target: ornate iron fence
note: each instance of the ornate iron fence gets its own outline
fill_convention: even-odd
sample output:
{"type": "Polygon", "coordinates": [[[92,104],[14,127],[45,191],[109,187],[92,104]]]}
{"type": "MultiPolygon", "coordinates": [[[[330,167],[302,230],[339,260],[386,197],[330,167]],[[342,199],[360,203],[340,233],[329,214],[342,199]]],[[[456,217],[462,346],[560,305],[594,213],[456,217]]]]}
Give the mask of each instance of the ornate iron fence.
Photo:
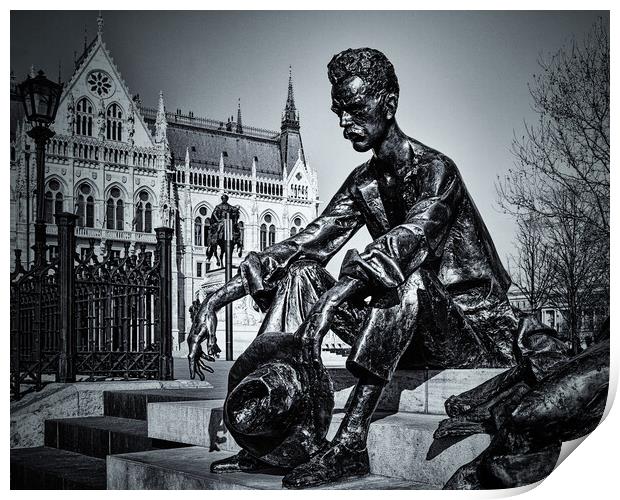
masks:
{"type": "Polygon", "coordinates": [[[43,384],[43,374],[56,374],[60,349],[59,343],[58,272],[58,258],[49,263],[45,262],[29,271],[24,270],[20,260],[20,254],[16,250],[16,268],[11,277],[11,319],[10,323],[11,335],[11,394],[19,394],[19,386],[26,385],[40,391],[43,384]]]}
{"type": "Polygon", "coordinates": [[[23,388],[38,390],[42,388],[45,374],[55,375],[54,380],[64,382],[76,381],[76,375],[86,376],[90,380],[97,378],[134,378],[171,379],[173,375],[171,324],[171,244],[173,230],[169,228],[156,228],[156,247],[154,252],[147,251],[143,243],[136,254],[130,254],[130,242],[124,243],[124,255],[115,258],[109,241],[103,259],[99,260],[92,239],[88,250],[83,257],[77,256],[75,244],[75,215],[63,213],[56,216],[58,228],[58,257],[48,263],[42,259],[34,259],[39,263],[27,272],[20,263],[20,253],[16,250],[16,269],[11,275],[11,393],[14,398],[20,398],[23,388]]]}
{"type": "Polygon", "coordinates": [[[91,241],[90,250],[77,266],[75,296],[77,349],[76,372],[93,376],[111,376],[157,378],[159,374],[159,302],[160,278],[159,271],[160,261],[157,250],[154,257],[143,244],[138,255],[128,255],[129,244],[125,244],[124,257],[117,259],[111,258],[111,241],[105,258],[99,263],[94,250],[94,242],[91,241]]]}

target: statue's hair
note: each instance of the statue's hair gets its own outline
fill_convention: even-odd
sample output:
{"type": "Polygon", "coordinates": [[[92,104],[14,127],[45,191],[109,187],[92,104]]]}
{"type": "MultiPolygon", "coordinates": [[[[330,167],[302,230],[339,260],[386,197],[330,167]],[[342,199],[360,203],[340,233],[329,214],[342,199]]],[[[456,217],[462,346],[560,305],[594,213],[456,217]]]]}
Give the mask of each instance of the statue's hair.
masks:
{"type": "Polygon", "coordinates": [[[347,49],[333,56],[331,60],[328,64],[328,77],[332,85],[339,84],[349,78],[357,76],[362,79],[374,94],[378,96],[383,93],[390,93],[399,94],[399,84],[392,64],[384,54],[377,49],[367,48],[347,49]]]}

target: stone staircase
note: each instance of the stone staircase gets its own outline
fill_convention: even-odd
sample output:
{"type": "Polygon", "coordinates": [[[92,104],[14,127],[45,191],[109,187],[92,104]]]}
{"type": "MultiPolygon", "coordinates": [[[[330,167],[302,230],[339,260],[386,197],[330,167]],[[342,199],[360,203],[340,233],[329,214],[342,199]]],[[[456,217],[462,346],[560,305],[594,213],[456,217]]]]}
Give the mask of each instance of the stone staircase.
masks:
{"type": "MultiPolygon", "coordinates": [[[[209,472],[211,462],[234,454],[240,449],[222,424],[222,408],[226,392],[226,373],[220,371],[215,388],[148,389],[107,391],[103,393],[103,416],[46,419],[44,446],[11,450],[11,489],[281,489],[282,472],[214,475],[209,472]]],[[[434,441],[432,435],[438,424],[445,417],[443,405],[448,396],[468,390],[497,374],[502,370],[399,371],[385,390],[370,428],[368,444],[372,475],[331,485],[327,489],[440,489],[456,469],[476,456],[488,445],[489,437],[478,434],[462,440],[434,441]]],[[[329,369],[335,386],[335,408],[328,438],[333,437],[343,417],[346,404],[356,379],[342,367],[329,369]]]]}
{"type": "Polygon", "coordinates": [[[149,436],[146,418],[147,406],[150,402],[167,402],[205,399],[211,397],[223,397],[216,389],[154,389],[150,390],[105,391],[103,395],[104,416],[46,419],[44,427],[44,446],[11,449],[11,489],[106,489],[106,457],[113,454],[163,450],[188,446],[181,443],[149,436]]]}
{"type": "MultiPolygon", "coordinates": [[[[398,372],[384,393],[370,428],[368,444],[371,468],[371,476],[331,485],[328,489],[438,489],[462,465],[470,461],[489,444],[488,436],[478,434],[462,440],[434,441],[432,435],[438,424],[445,417],[443,405],[448,396],[468,390],[502,371],[483,369],[479,370],[412,371],[398,372]]],[[[171,402],[148,402],[148,434],[150,438],[189,445],[171,450],[157,450],[107,456],[107,489],[280,489],[282,475],[277,473],[216,475],[209,472],[210,463],[235,453],[240,449],[224,427],[222,421],[223,399],[187,400],[171,402]]],[[[336,390],[335,398],[336,404],[328,439],[334,435],[343,416],[343,410],[356,380],[344,369],[330,369],[336,390]]]]}

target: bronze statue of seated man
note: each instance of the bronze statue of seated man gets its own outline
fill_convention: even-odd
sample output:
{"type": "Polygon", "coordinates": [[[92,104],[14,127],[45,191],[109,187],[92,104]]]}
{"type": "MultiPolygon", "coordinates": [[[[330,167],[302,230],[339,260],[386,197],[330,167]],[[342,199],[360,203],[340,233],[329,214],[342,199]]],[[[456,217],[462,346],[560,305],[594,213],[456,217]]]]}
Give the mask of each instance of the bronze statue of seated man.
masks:
{"type": "MultiPolygon", "coordinates": [[[[357,152],[373,151],[370,159],[354,169],[320,216],[299,233],[258,253],[250,252],[240,266],[239,274],[203,303],[190,336],[190,365],[200,370],[203,340],[215,345],[216,311],[225,304],[249,294],[266,314],[258,335],[268,332],[288,332],[296,335],[309,363],[320,364],[322,338],[330,328],[352,348],[345,366],[359,379],[335,439],[321,447],[306,463],[297,464],[283,479],[285,487],[310,487],[370,472],[366,442],[371,418],[384,388],[397,368],[429,367],[446,368],[511,367],[517,359],[512,339],[518,322],[506,296],[511,281],[501,263],[487,229],[452,159],[406,135],[395,120],[400,88],[391,62],[378,49],[347,49],[333,57],[327,68],[332,88],[332,111],[337,115],[345,137],[357,152]],[[374,240],[362,251],[350,250],[344,260],[338,281],[325,270],[326,263],[364,225],[374,240]]],[[[213,467],[213,471],[250,470],[260,463],[246,451],[213,467]]]]}

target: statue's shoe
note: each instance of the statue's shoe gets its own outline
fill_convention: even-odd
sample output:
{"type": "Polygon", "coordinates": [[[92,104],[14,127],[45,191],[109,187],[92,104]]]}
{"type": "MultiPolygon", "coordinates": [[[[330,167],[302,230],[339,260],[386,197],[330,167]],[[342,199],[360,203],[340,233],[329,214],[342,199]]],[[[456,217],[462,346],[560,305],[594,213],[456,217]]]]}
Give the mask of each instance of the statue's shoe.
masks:
{"type": "Polygon", "coordinates": [[[308,462],[297,467],[284,477],[282,483],[284,487],[292,489],[311,488],[349,478],[363,476],[369,474],[369,458],[367,448],[360,450],[349,449],[344,443],[337,442],[317,452],[308,462]]]}
{"type": "Polygon", "coordinates": [[[244,450],[241,450],[240,452],[230,457],[212,462],[210,469],[212,473],[216,473],[249,472],[254,472],[262,470],[269,467],[268,465],[255,458],[244,450]]]}

